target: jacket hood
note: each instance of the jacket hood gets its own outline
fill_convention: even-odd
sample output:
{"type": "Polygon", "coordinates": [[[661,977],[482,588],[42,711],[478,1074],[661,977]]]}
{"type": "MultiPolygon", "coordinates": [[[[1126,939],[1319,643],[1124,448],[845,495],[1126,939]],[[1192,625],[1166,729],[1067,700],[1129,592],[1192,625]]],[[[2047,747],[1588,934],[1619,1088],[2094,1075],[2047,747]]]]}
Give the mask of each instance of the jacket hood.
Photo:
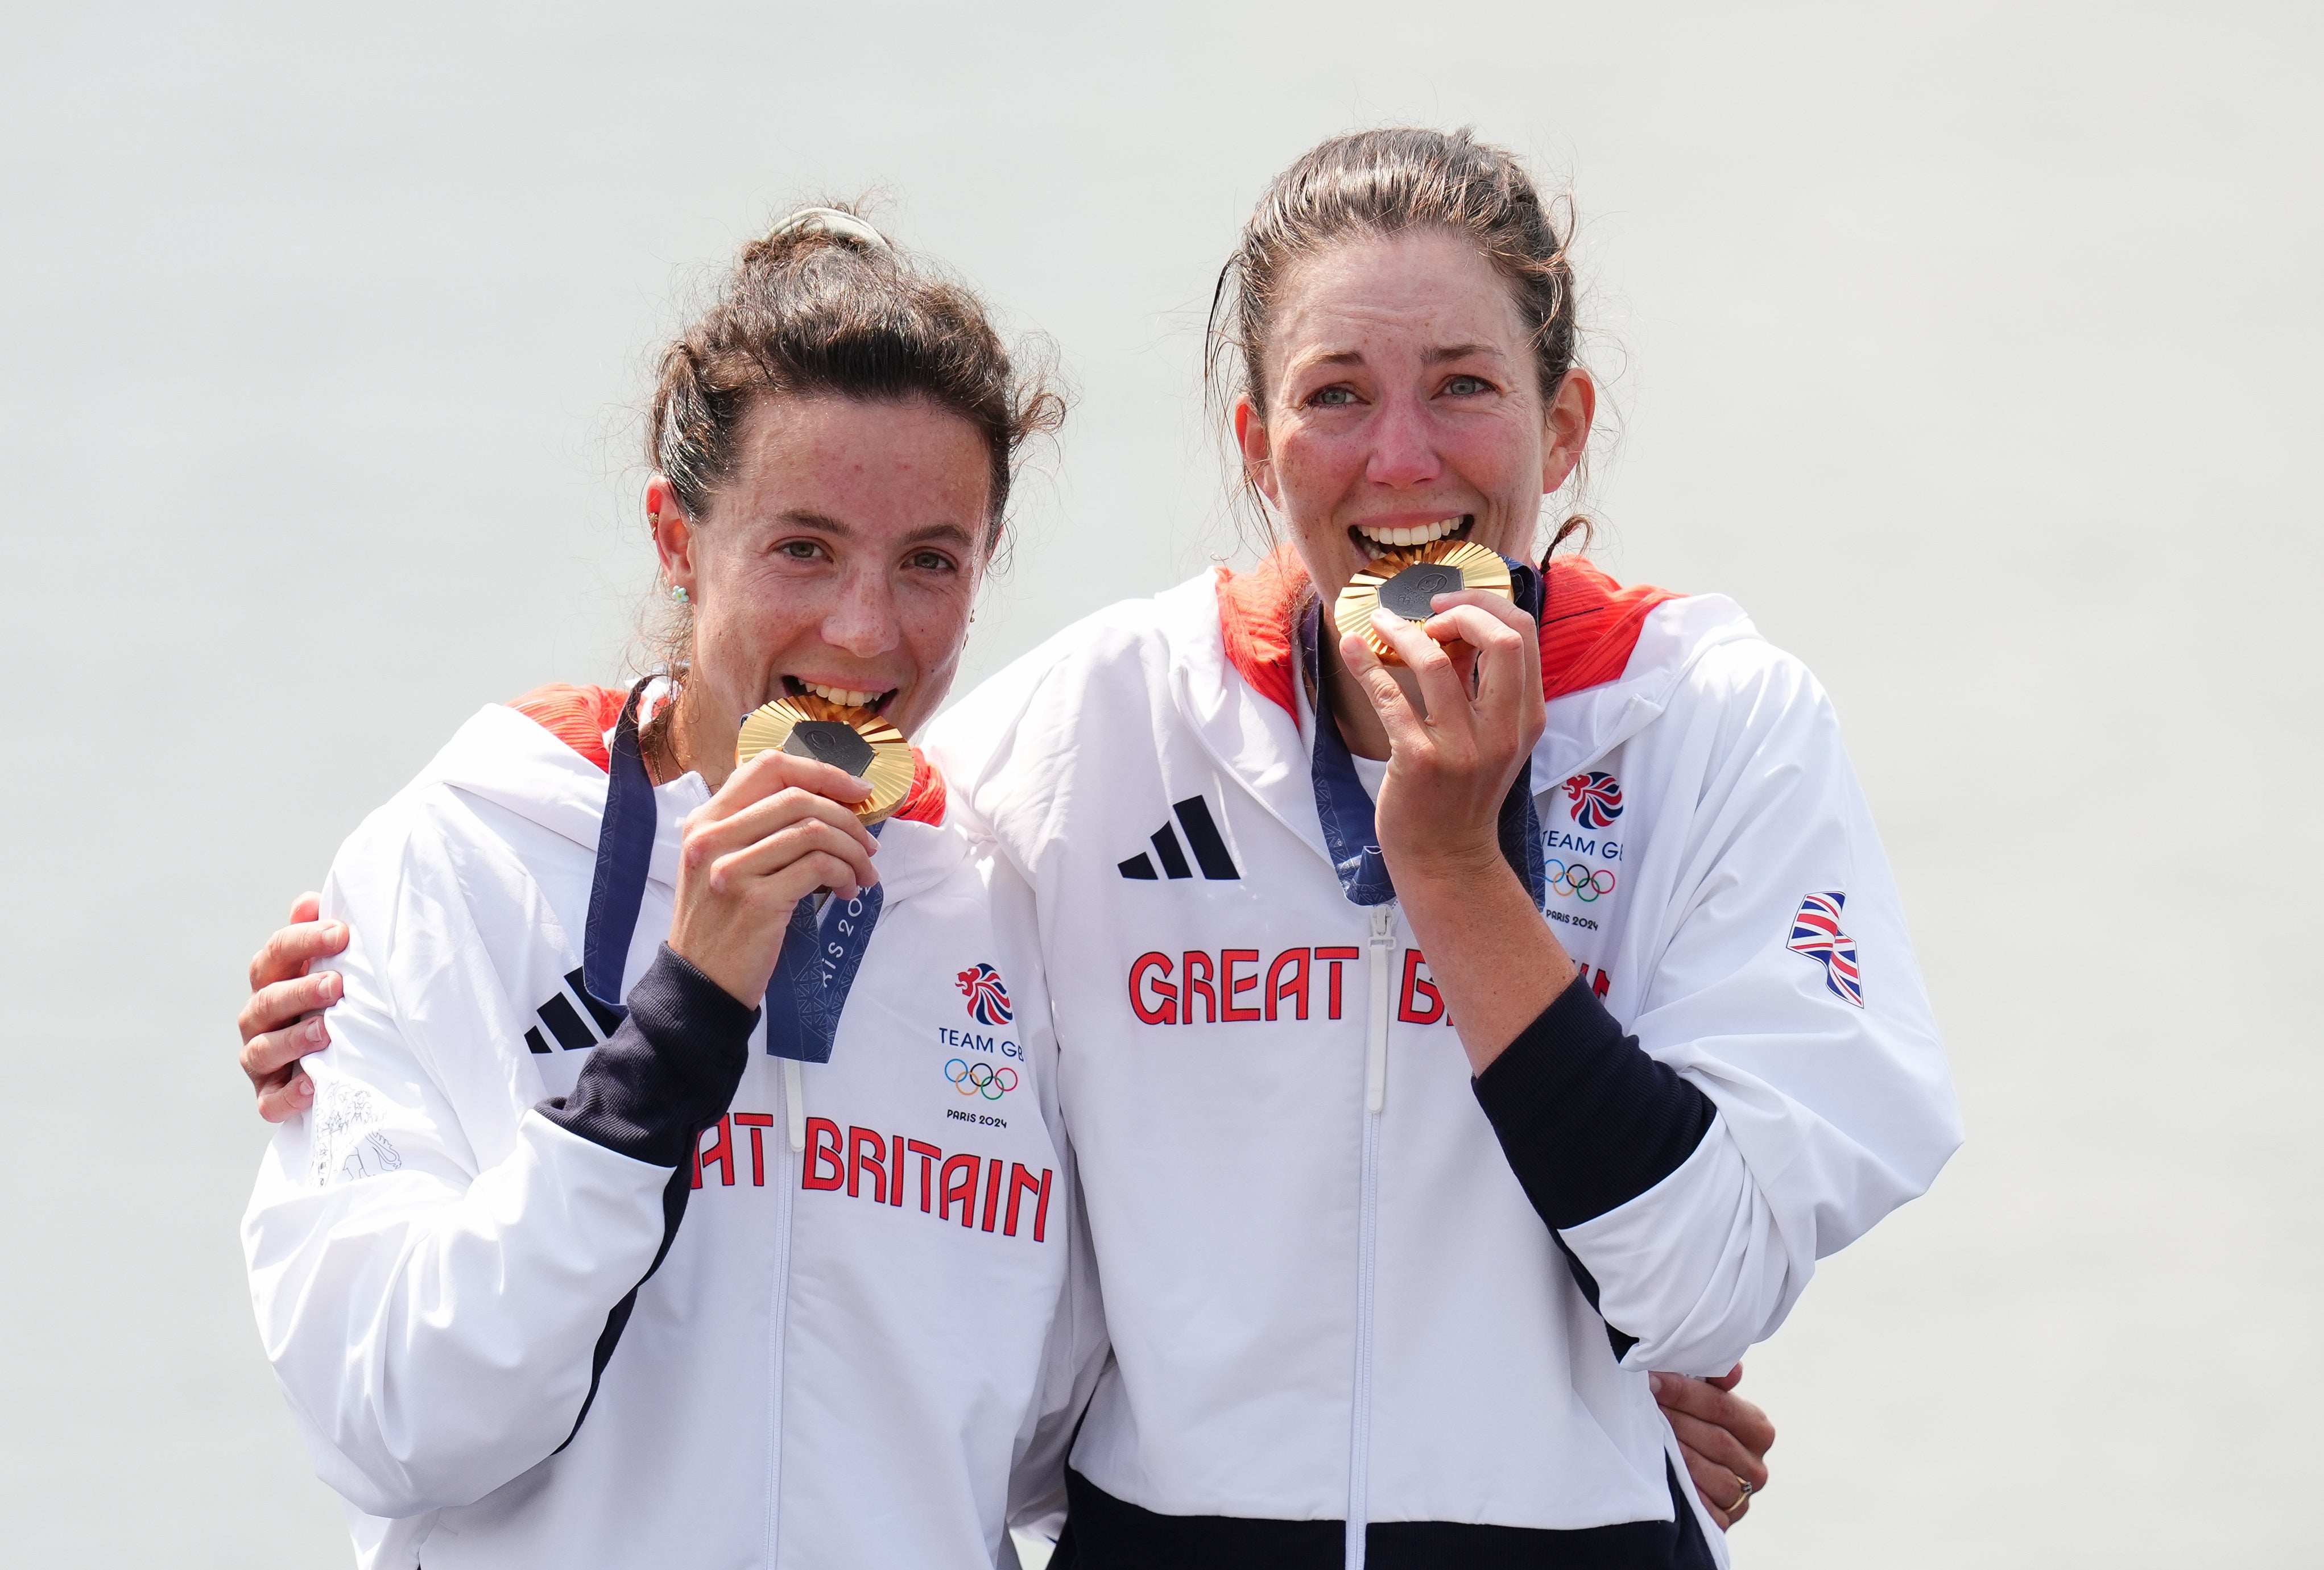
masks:
{"type": "MultiPolygon", "coordinates": [[[[507,704],[488,704],[463,725],[421,774],[420,783],[439,784],[481,799],[547,828],[594,855],[606,801],[611,734],[628,694],[620,689],[558,684],[539,688],[507,704]]],[[[904,897],[938,881],[966,847],[960,834],[945,831],[945,791],[942,775],[915,749],[915,782],[903,807],[879,829],[883,854],[878,864],[889,899],[904,897]]],[[[698,774],[690,773],[655,787],[656,829],[649,877],[674,886],[685,818],[711,794],[698,774]]]]}

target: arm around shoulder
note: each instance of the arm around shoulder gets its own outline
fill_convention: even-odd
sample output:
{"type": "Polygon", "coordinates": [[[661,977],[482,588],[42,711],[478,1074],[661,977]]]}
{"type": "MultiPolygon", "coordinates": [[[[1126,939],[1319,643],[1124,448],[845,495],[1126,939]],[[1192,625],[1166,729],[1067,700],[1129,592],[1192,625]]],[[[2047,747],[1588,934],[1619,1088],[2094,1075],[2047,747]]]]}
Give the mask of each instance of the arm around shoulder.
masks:
{"type": "Polygon", "coordinates": [[[349,923],[345,998],[330,1015],[332,1046],[309,1061],[318,1091],[314,1108],[277,1130],[242,1225],[245,1257],[261,1336],[319,1476],[359,1510],[396,1518],[470,1502],[550,1455],[568,1437],[593,1387],[592,1356],[611,1308],[637,1285],[665,1243],[670,1170],[567,1128],[524,1105],[522,1023],[496,983],[485,945],[451,875],[426,846],[358,836],[343,853],[326,893],[327,911],[349,923]]]}

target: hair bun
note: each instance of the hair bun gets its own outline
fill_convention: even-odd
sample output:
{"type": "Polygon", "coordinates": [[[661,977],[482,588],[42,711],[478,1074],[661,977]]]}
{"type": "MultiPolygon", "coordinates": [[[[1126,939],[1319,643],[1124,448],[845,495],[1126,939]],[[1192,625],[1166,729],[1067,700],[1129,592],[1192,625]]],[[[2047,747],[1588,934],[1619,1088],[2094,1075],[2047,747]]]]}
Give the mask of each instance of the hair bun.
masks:
{"type": "Polygon", "coordinates": [[[798,234],[818,234],[857,243],[869,250],[881,253],[893,251],[888,239],[865,220],[836,208],[817,206],[800,208],[774,225],[766,237],[770,242],[798,234]]]}

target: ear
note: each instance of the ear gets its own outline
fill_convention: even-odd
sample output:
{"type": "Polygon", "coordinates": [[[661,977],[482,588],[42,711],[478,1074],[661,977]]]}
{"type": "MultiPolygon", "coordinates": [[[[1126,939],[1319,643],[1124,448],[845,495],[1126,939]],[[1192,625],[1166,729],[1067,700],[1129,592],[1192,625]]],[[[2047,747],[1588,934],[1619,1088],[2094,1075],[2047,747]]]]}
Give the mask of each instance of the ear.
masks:
{"type": "Polygon", "coordinates": [[[676,498],[674,488],[665,475],[655,473],[649,481],[644,500],[661,572],[670,585],[686,589],[690,596],[696,590],[696,568],[691,551],[696,541],[693,522],[676,498]]]}
{"type": "Polygon", "coordinates": [[[1247,392],[1237,397],[1232,412],[1233,427],[1246,476],[1275,507],[1281,509],[1268,428],[1247,392]]]}
{"type": "Polygon", "coordinates": [[[1596,395],[1595,383],[1585,370],[1576,365],[1568,371],[1548,409],[1545,424],[1542,488],[1545,494],[1554,492],[1569,481],[1585,449],[1594,419],[1596,395]]]}

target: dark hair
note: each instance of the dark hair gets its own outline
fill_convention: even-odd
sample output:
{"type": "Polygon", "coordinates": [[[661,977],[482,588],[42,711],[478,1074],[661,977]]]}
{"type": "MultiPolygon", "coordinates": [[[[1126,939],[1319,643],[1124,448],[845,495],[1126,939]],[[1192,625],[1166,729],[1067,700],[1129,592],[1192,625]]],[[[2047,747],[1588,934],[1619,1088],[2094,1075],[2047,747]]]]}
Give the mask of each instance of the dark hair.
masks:
{"type": "MultiPolygon", "coordinates": [[[[1514,154],[1478,141],[1468,128],[1451,133],[1406,127],[1351,133],[1319,143],[1277,177],[1259,200],[1218,281],[1207,324],[1206,386],[1214,414],[1223,418],[1239,393],[1246,392],[1262,418],[1267,414],[1266,352],[1283,276],[1293,264],[1351,237],[1386,237],[1430,227],[1464,235],[1505,280],[1529,331],[1542,399],[1551,400],[1575,363],[1575,287],[1569,258],[1570,212],[1563,226],[1514,154]]],[[[1557,542],[1578,528],[1587,536],[1588,519],[1576,517],[1559,528],[1557,542]]]]}
{"type": "MultiPolygon", "coordinates": [[[[698,522],[737,464],[739,432],[753,402],[762,397],[833,395],[876,403],[924,398],[967,420],[983,438],[990,459],[987,554],[1001,545],[1012,480],[1027,442],[1058,428],[1066,407],[1041,365],[1020,371],[973,293],[896,248],[845,204],[799,209],[744,246],[709,307],[662,352],[646,431],[646,462],[668,479],[678,503],[698,522]]],[[[691,609],[660,603],[652,608],[648,636],[653,665],[680,681],[691,658],[691,609]]]]}
{"type": "Polygon", "coordinates": [[[846,207],[801,209],[743,248],[713,305],[662,353],[647,436],[647,460],[669,479],[678,503],[698,520],[735,464],[735,437],[751,403],[764,395],[835,395],[877,403],[924,397],[969,421],[984,439],[991,463],[987,549],[1000,544],[1017,457],[1030,436],[1056,430],[1064,414],[1064,400],[1038,372],[1020,376],[977,297],[899,251],[846,207]]]}

